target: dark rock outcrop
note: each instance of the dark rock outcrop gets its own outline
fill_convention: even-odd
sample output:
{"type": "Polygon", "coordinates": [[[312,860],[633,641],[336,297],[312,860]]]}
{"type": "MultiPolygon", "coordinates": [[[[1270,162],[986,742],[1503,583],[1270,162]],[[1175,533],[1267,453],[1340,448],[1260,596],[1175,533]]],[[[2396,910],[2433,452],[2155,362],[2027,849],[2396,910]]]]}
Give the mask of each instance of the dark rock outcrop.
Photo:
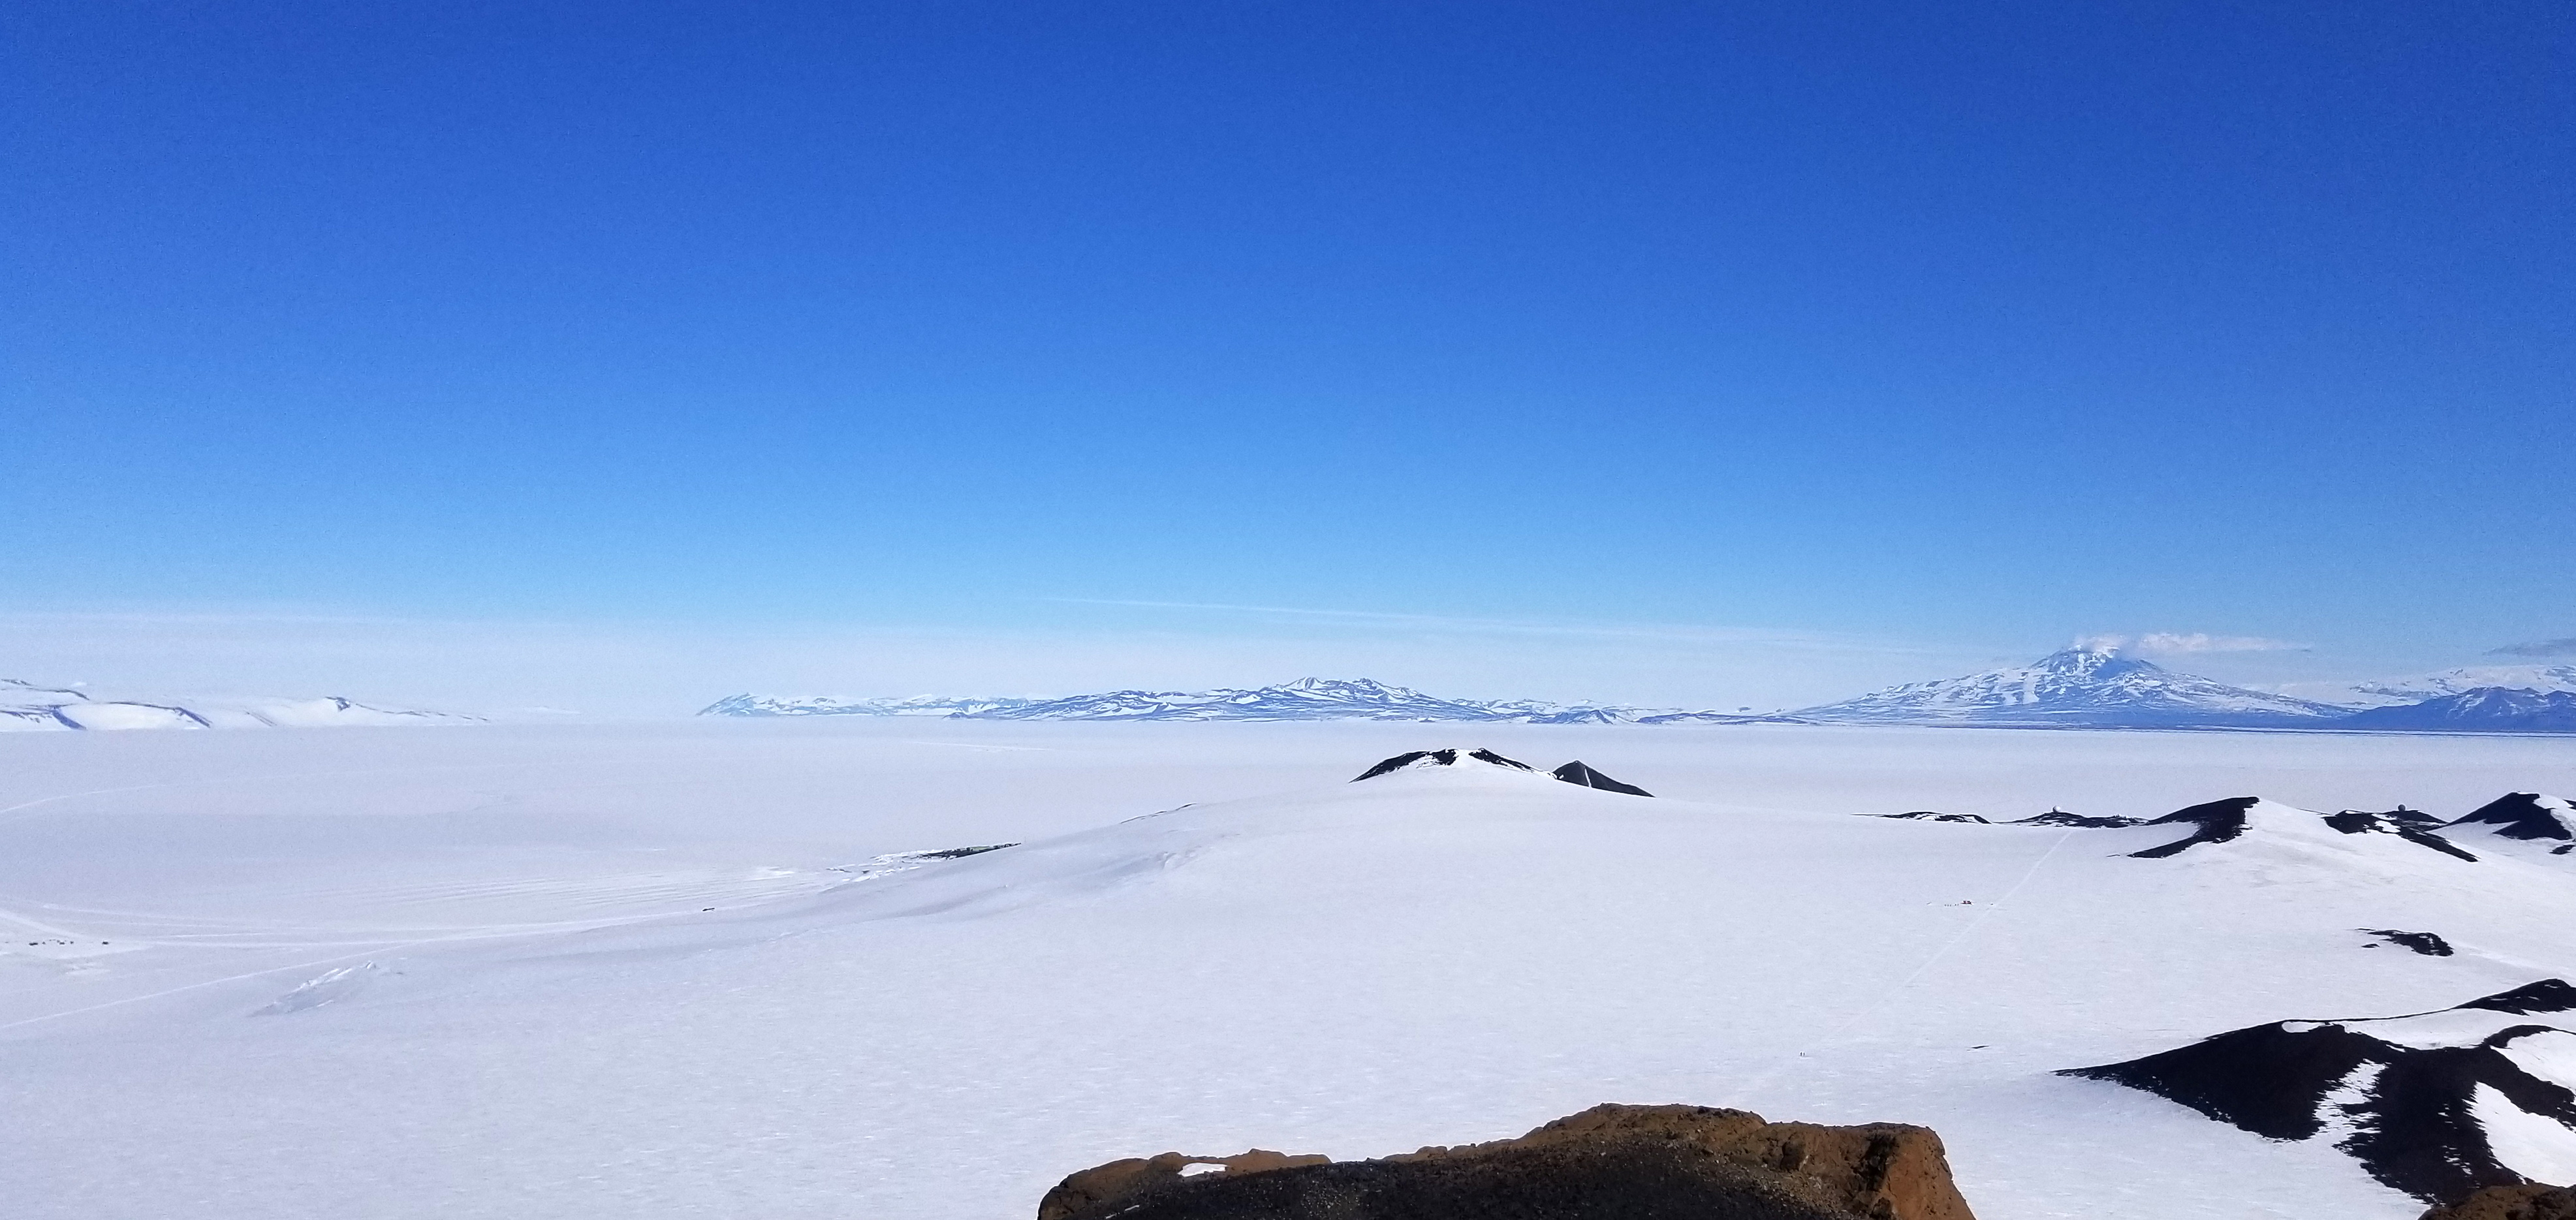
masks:
{"type": "Polygon", "coordinates": [[[1651,793],[1639,787],[1616,780],[1576,759],[1555,769],[1551,774],[1559,780],[1593,788],[1643,797],[1652,797],[1651,793]]]}
{"type": "Polygon", "coordinates": [[[2053,808],[2049,812],[2013,821],[2008,824],[2093,829],[2124,828],[2144,824],[2144,819],[2113,815],[2080,815],[2053,808]]]}
{"type": "Polygon", "coordinates": [[[2238,1029],[2144,1058],[2059,1073],[2117,1083],[2156,1094],[2268,1139],[2298,1141],[2330,1135],[2378,1182],[2428,1201],[2455,1198],[2480,1187],[2523,1184],[2525,1176],[2499,1158],[2480,1107],[2518,1109],[2513,1122],[2555,1124],[2576,1133],[2576,1092],[2532,1068],[2576,1041],[2576,986],[2548,978],[2432,1013],[2382,1018],[2284,1021],[2238,1029]]]}
{"type": "Polygon", "coordinates": [[[1939,1137],[1926,1128],[1894,1124],[1841,1127],[1769,1122],[1750,1112],[1702,1107],[1603,1105],[1541,1127],[1518,1139],[1456,1147],[1435,1147],[1377,1160],[1334,1162],[1256,1152],[1233,1158],[1160,1157],[1119,1161],[1069,1176],[1039,1205],[1039,1220],[1601,1220],[1654,1217],[1699,1220],[1974,1220],[1951,1178],[1939,1137]],[[1192,1164],[1225,1166],[1222,1171],[1183,1175],[1192,1164]]]}
{"type": "Polygon", "coordinates": [[[1990,820],[1980,815],[1961,813],[1945,813],[1929,810],[1921,810],[1901,813],[1868,815],[1892,819],[1987,825],[1993,824],[1990,820]]]}
{"type": "Polygon", "coordinates": [[[2451,1204],[2433,1207],[2420,1220],[2576,1220],[2576,1189],[2538,1184],[2487,1187],[2451,1204]]]}
{"type": "Polygon", "coordinates": [[[2435,933],[2427,931],[2407,931],[2392,929],[2358,929],[2388,943],[2407,948],[2420,955],[2446,957],[2454,955],[2455,950],[2445,939],[2435,933]]]}
{"type": "Polygon", "coordinates": [[[2189,824],[2198,828],[2188,837],[2155,847],[2130,853],[2135,858],[2162,858],[2176,855],[2194,846],[2231,841],[2244,833],[2248,820],[2248,811],[2261,799],[2256,797],[2234,797],[2192,806],[2152,820],[2146,825],[2189,824]]]}

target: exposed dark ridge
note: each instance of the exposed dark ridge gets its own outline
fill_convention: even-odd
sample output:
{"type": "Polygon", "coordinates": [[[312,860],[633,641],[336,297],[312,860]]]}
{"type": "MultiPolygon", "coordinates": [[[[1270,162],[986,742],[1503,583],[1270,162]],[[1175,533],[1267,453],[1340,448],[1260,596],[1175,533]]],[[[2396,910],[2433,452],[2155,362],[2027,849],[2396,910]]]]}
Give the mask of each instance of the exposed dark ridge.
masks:
{"type": "Polygon", "coordinates": [[[2445,957],[2454,955],[2454,948],[2439,935],[2431,932],[2418,932],[2389,929],[2358,929],[2364,933],[2382,938],[2386,942],[2407,948],[2418,954],[2429,956],[2445,957]]]}
{"type": "Polygon", "coordinates": [[[2522,840],[2556,839],[2567,840],[2576,837],[2562,821],[2540,803],[2539,793],[2509,793],[2448,824],[2454,826],[2468,824],[2497,826],[2493,833],[2499,837],[2522,840]]]}
{"type": "Polygon", "coordinates": [[[2467,1002],[2457,1007],[2520,1014],[2552,1013],[2576,1011],[2576,987],[2563,980],[2550,978],[2467,1002]]]}
{"type": "Polygon", "coordinates": [[[1957,813],[1943,813],[1936,811],[1925,810],[1901,813],[1868,815],[1888,819],[1980,824],[1992,824],[1990,820],[1980,815],[1957,813]]]}
{"type": "MultiPolygon", "coordinates": [[[[1526,771],[1535,770],[1526,764],[1497,754],[1488,749],[1478,748],[1470,754],[1472,758],[1492,764],[1506,766],[1526,771]]],[[[1442,751],[1443,754],[1452,754],[1448,751],[1442,751]]],[[[1444,763],[1452,760],[1444,758],[1444,763]]]]}
{"type": "MultiPolygon", "coordinates": [[[[1411,751],[1385,759],[1371,767],[1355,778],[1353,782],[1372,778],[1392,772],[1434,755],[1432,751],[1411,751]]],[[[1454,761],[1454,751],[1441,751],[1450,756],[1442,762],[1454,761]]]]}
{"type": "Polygon", "coordinates": [[[2053,808],[2050,812],[2012,821],[2007,824],[2083,828],[2124,828],[2147,824],[2145,819],[2112,815],[2080,815],[2053,808]]]}
{"type": "Polygon", "coordinates": [[[2331,828],[2345,834],[2384,833],[2394,834],[2411,842],[2475,863],[2478,857],[2423,826],[2431,818],[2402,809],[2392,812],[2346,811],[2323,816],[2322,821],[2331,828]]]}
{"type": "Polygon", "coordinates": [[[920,853],[920,857],[926,859],[956,859],[998,850],[1019,845],[1015,843],[997,844],[961,847],[920,853]]]}
{"type": "Polygon", "coordinates": [[[1611,778],[1576,759],[1555,769],[1551,774],[1559,780],[1597,789],[1651,798],[1651,793],[1639,787],[1611,778]]]}
{"type": "Polygon", "coordinates": [[[2136,858],[2163,858],[2173,856],[2193,846],[2230,841],[2243,834],[2247,825],[2247,812],[2261,798],[2248,796],[2223,799],[2189,807],[2149,821],[2145,825],[2192,824],[2200,828],[2187,838],[2128,854],[2136,858]]]}

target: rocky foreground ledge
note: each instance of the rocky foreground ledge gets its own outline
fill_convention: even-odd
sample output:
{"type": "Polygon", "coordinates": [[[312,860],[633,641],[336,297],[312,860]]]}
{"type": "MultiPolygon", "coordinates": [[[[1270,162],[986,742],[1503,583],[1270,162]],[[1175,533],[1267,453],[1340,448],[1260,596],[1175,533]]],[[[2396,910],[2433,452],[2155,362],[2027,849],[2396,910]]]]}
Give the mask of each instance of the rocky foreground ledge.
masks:
{"type": "Polygon", "coordinates": [[[1641,1106],[1605,1104],[1542,1126],[1522,1138],[1350,1162],[1256,1150],[1228,1158],[1172,1154],[1119,1160],[1069,1176],[1042,1199],[1037,1220],[1510,1220],[1598,1220],[1634,1216],[1685,1216],[1721,1220],[1974,1220],[1953,1182],[1941,1141],[1930,1129],[1894,1123],[1839,1127],[1769,1121],[1748,1111],[1679,1105],[1641,1106]]]}
{"type": "Polygon", "coordinates": [[[2551,1186],[2542,1184],[2488,1186],[2455,1203],[2434,1208],[2424,1214],[2423,1220],[2576,1220],[2576,1188],[2551,1186]]]}

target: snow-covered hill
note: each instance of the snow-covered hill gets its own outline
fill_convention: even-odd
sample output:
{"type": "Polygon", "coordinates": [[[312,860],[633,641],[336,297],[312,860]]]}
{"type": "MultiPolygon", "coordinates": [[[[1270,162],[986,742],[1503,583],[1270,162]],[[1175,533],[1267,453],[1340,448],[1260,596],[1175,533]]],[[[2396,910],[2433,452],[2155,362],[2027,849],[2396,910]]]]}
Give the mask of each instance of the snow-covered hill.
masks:
{"type": "Polygon", "coordinates": [[[2293,683],[2274,688],[2281,693],[2310,700],[2353,707],[2393,706],[2464,694],[2482,688],[2501,688],[2542,692],[2557,691],[2576,692],[2576,664],[2467,667],[2408,677],[2332,683],[2293,683]]]}
{"type": "Polygon", "coordinates": [[[80,730],[99,731],[265,727],[318,727],[459,724],[479,722],[480,717],[451,713],[378,708],[336,696],[313,699],[176,699],[100,697],[80,688],[46,686],[19,679],[0,678],[0,730],[80,730]]]}
{"type": "Polygon", "coordinates": [[[1125,690],[1042,700],[949,698],[933,696],[845,701],[825,698],[780,699],[739,694],[703,709],[701,715],[751,717],[829,715],[922,715],[1001,720],[1198,721],[1221,720],[1278,721],[1353,720],[1565,724],[1621,723],[1679,715],[1617,706],[1559,704],[1529,700],[1489,701],[1439,698],[1408,688],[1365,679],[1345,680],[1309,677],[1285,684],[1249,689],[1222,689],[1199,692],[1125,690]]]}
{"type": "Polygon", "coordinates": [[[2349,709],[2234,686],[2165,669],[2153,663],[2106,650],[2080,647],[2059,651],[2031,665],[1994,670],[1958,678],[1904,685],[1862,697],[1791,712],[1798,719],[1827,723],[1949,724],[1953,725],[2137,727],[2319,727],[2346,715],[2349,709]]]}

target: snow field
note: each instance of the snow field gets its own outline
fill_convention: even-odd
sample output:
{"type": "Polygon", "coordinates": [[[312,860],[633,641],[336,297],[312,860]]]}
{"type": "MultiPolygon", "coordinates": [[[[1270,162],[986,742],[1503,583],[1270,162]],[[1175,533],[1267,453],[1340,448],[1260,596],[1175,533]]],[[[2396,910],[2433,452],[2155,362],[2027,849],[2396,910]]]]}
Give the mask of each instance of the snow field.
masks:
{"type": "Polygon", "coordinates": [[[2304,809],[2417,807],[2454,817],[2508,790],[2576,790],[2576,769],[2545,741],[1745,727],[949,724],[843,721],[327,733],[12,736],[0,775],[0,910],[77,935],[143,946],[81,961],[0,957],[0,1190],[32,1218],[262,1213],[287,1216],[678,1215],[1024,1217],[1058,1176],[1118,1155],[1268,1147],[1356,1156],[1508,1135],[1603,1100],[1743,1105],[1780,1120],[1921,1122],[1938,1128],[1982,1217],[2413,1216],[2421,1205],[2376,1185],[2324,1141],[2273,1145],[2143,1093],[2050,1075],[2285,1016],[2423,1012],[2576,968],[2564,936],[2576,887],[2543,860],[2458,861],[2390,835],[2335,835],[2260,816],[2242,838],[2155,861],[2126,858],[2190,827],[2083,831],[1851,818],[1922,807],[2016,818],[2050,808],[2151,816],[2217,796],[2261,794],[2304,809]],[[1543,768],[1577,757],[1663,795],[1638,799],[1501,770],[1433,769],[1344,782],[1382,756],[1475,743],[1543,768]],[[1027,845],[850,882],[880,854],[1018,840],[1027,845]],[[2366,926],[2435,930],[2460,948],[2451,959],[2363,948],[2366,926]]]}

